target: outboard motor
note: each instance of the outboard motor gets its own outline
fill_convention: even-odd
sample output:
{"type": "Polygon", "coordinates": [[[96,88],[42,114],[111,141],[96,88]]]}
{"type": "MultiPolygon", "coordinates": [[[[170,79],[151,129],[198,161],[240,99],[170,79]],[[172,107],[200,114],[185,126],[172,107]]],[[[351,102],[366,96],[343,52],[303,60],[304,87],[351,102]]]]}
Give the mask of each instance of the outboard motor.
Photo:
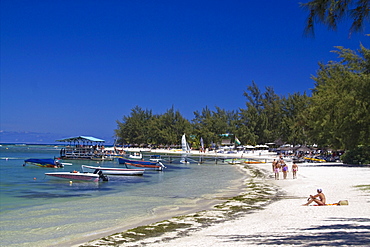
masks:
{"type": "Polygon", "coordinates": [[[55,160],[55,163],[58,168],[63,168],[64,166],[59,160],[55,160]]]}
{"type": "Polygon", "coordinates": [[[103,173],[100,169],[98,172],[99,178],[103,181],[108,181],[108,177],[105,175],[103,175],[103,173]]]}
{"type": "Polygon", "coordinates": [[[157,164],[158,165],[162,167],[163,168],[167,168],[162,162],[158,161],[157,164]]]}

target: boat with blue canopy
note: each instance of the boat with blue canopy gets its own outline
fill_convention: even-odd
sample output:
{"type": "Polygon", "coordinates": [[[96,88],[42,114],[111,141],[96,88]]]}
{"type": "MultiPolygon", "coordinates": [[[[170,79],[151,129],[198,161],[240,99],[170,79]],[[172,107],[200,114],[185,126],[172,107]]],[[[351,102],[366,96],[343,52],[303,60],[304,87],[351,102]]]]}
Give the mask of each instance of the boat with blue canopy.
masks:
{"type": "Polygon", "coordinates": [[[61,168],[65,166],[63,165],[72,165],[69,163],[63,163],[59,161],[61,160],[49,159],[43,159],[29,158],[31,159],[27,159],[23,162],[25,162],[23,166],[24,166],[27,164],[29,164],[41,167],[54,168],[61,168]]]}

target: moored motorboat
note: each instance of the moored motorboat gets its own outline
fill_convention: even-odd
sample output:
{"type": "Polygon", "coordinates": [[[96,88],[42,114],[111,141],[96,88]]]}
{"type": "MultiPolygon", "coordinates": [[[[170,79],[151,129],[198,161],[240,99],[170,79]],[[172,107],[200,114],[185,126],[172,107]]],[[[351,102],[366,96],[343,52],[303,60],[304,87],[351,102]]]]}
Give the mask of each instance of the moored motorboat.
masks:
{"type": "Polygon", "coordinates": [[[133,152],[129,155],[129,159],[137,159],[141,160],[143,157],[141,152],[133,152]]]}
{"type": "Polygon", "coordinates": [[[29,164],[41,167],[54,168],[61,168],[65,166],[66,165],[72,165],[69,163],[63,163],[59,161],[61,160],[49,159],[40,159],[30,158],[32,159],[27,159],[23,162],[26,162],[22,165],[24,166],[27,164],[29,164]]]}
{"type": "Polygon", "coordinates": [[[246,159],[244,162],[244,163],[249,164],[253,164],[266,163],[265,161],[259,160],[246,159]]]}
{"type": "Polygon", "coordinates": [[[151,155],[149,160],[153,162],[158,162],[162,161],[161,155],[151,155]]]}
{"type": "Polygon", "coordinates": [[[104,175],[111,175],[138,176],[142,176],[144,173],[145,169],[135,169],[119,168],[101,167],[96,167],[92,166],[82,165],[82,170],[85,172],[89,172],[97,170],[101,170],[104,175]]]}
{"type": "Polygon", "coordinates": [[[138,160],[132,160],[121,158],[119,158],[119,164],[123,164],[124,165],[129,169],[138,169],[155,170],[159,171],[164,170],[162,169],[166,167],[160,162],[154,162],[138,160]]]}
{"type": "Polygon", "coordinates": [[[186,159],[184,158],[180,160],[180,163],[185,164],[190,164],[190,162],[186,159]]]}
{"type": "Polygon", "coordinates": [[[55,177],[66,179],[84,181],[88,181],[97,182],[100,180],[104,181],[108,181],[108,178],[104,175],[103,175],[102,171],[96,169],[94,173],[90,173],[84,172],[82,173],[77,171],[67,172],[59,172],[45,173],[45,175],[55,177]]]}
{"type": "Polygon", "coordinates": [[[91,157],[91,160],[98,161],[110,161],[114,160],[113,156],[107,155],[98,155],[91,157]]]}
{"type": "Polygon", "coordinates": [[[244,160],[246,159],[240,159],[235,158],[231,159],[226,159],[225,162],[227,162],[229,164],[240,164],[246,161],[244,160]]]}
{"type": "Polygon", "coordinates": [[[152,165],[146,164],[140,164],[130,163],[126,162],[124,165],[129,169],[139,169],[152,170],[159,171],[163,170],[164,166],[163,166],[156,164],[152,165]]]}
{"type": "Polygon", "coordinates": [[[303,159],[313,162],[326,162],[326,160],[317,158],[315,157],[303,157],[303,159]]]}

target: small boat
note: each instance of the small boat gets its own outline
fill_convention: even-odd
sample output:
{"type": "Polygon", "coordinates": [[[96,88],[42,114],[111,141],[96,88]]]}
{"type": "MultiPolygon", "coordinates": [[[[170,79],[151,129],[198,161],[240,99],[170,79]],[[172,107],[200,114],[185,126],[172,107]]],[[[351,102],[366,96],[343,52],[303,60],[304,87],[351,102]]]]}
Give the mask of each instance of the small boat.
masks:
{"type": "Polygon", "coordinates": [[[183,158],[180,160],[180,163],[185,164],[189,164],[191,163],[187,160],[189,159],[183,158]]]}
{"type": "Polygon", "coordinates": [[[254,164],[265,163],[267,163],[261,160],[258,160],[246,159],[244,162],[244,163],[249,164],[254,164]]]}
{"type": "Polygon", "coordinates": [[[98,161],[111,161],[115,159],[111,156],[109,155],[97,155],[92,157],[91,156],[91,160],[98,161]]]}
{"type": "Polygon", "coordinates": [[[143,157],[141,152],[134,152],[129,155],[129,159],[137,159],[141,160],[143,157]]]}
{"type": "Polygon", "coordinates": [[[149,160],[155,162],[160,162],[162,159],[160,155],[151,155],[149,160]]]}
{"type": "Polygon", "coordinates": [[[98,170],[95,170],[94,173],[87,173],[83,172],[83,173],[77,171],[67,172],[61,172],[45,173],[45,175],[50,176],[66,179],[84,181],[88,181],[97,182],[100,180],[104,181],[108,181],[108,178],[104,175],[103,175],[102,171],[98,170]]]}
{"type": "Polygon", "coordinates": [[[61,168],[65,166],[66,165],[72,165],[69,163],[63,163],[58,160],[52,159],[35,159],[31,158],[24,161],[25,163],[22,165],[24,166],[27,164],[29,164],[41,167],[54,168],[61,168]]]}
{"type": "Polygon", "coordinates": [[[320,159],[313,157],[303,157],[303,159],[308,160],[315,162],[315,161],[318,162],[326,162],[326,160],[320,159]]]}
{"type": "Polygon", "coordinates": [[[126,162],[124,165],[129,169],[139,169],[152,170],[159,171],[163,170],[164,166],[159,165],[158,163],[154,163],[153,165],[148,164],[144,164],[130,163],[126,162]]]}
{"type": "Polygon", "coordinates": [[[240,164],[245,162],[245,159],[240,159],[234,158],[232,159],[226,159],[225,162],[227,162],[229,164],[240,164]]]}
{"type": "Polygon", "coordinates": [[[159,171],[164,170],[162,169],[166,167],[160,162],[156,162],[137,160],[132,160],[121,158],[119,158],[119,164],[123,164],[129,169],[138,169],[155,170],[159,171]]]}
{"type": "Polygon", "coordinates": [[[100,167],[96,167],[92,166],[82,165],[82,170],[85,172],[89,172],[97,170],[101,170],[104,175],[121,175],[142,176],[145,170],[146,169],[134,169],[118,168],[100,167]]]}
{"type": "Polygon", "coordinates": [[[184,133],[181,140],[182,150],[182,151],[186,153],[190,153],[191,150],[187,141],[186,142],[186,137],[184,133]]]}

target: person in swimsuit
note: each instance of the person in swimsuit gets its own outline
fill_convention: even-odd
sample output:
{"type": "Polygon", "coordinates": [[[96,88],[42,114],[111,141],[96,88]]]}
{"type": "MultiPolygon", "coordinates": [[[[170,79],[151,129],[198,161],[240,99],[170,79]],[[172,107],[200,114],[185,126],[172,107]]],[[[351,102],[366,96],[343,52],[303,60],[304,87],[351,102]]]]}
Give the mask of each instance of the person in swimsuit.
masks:
{"type": "Polygon", "coordinates": [[[279,162],[278,161],[274,161],[273,169],[275,176],[275,180],[279,180],[279,175],[280,169],[281,167],[279,162]]]}
{"type": "Polygon", "coordinates": [[[319,193],[313,196],[311,194],[309,198],[308,197],[308,201],[307,203],[302,205],[303,206],[308,206],[310,203],[315,202],[319,205],[317,206],[322,206],[326,205],[326,198],[324,194],[322,193],[322,189],[317,189],[317,193],[319,193]]]}
{"type": "Polygon", "coordinates": [[[277,178],[277,176],[275,172],[276,162],[277,162],[275,158],[272,163],[272,170],[275,176],[275,181],[277,178]]]}
{"type": "Polygon", "coordinates": [[[293,163],[292,167],[293,179],[296,179],[297,178],[296,174],[298,170],[298,165],[295,163],[293,163]]]}
{"type": "Polygon", "coordinates": [[[288,168],[288,166],[284,163],[282,164],[283,178],[286,179],[287,178],[288,168]]]}

